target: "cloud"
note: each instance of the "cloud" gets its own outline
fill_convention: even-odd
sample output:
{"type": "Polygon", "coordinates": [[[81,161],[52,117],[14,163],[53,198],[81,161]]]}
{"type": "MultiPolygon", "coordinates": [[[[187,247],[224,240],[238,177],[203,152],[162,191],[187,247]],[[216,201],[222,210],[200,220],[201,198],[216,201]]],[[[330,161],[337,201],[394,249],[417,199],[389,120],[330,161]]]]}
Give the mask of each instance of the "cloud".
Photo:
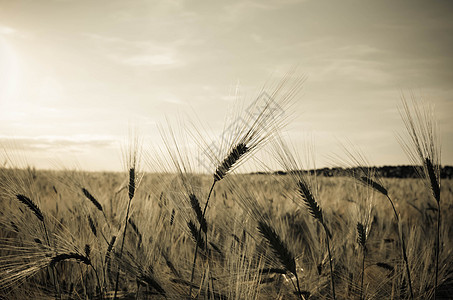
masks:
{"type": "Polygon", "coordinates": [[[98,149],[110,149],[115,147],[117,143],[117,140],[111,137],[105,136],[74,136],[70,137],[58,136],[42,136],[32,137],[22,136],[16,137],[4,136],[0,136],[0,147],[7,151],[23,151],[38,152],[69,153],[82,153],[94,148],[98,149]]]}
{"type": "Polygon", "coordinates": [[[277,9],[286,6],[305,2],[308,0],[264,0],[266,1],[260,0],[248,0],[246,1],[236,1],[231,4],[227,5],[227,10],[232,13],[240,13],[251,10],[266,10],[268,11],[277,9]]]}
{"type": "Polygon", "coordinates": [[[82,35],[97,43],[101,50],[102,55],[117,63],[128,66],[137,67],[148,67],[152,66],[161,67],[178,66],[182,65],[181,59],[177,59],[176,45],[167,45],[160,43],[153,43],[149,41],[135,40],[128,40],[116,37],[106,36],[90,33],[84,33],[82,35]]]}
{"type": "Polygon", "coordinates": [[[0,26],[0,35],[13,35],[17,33],[17,30],[13,28],[1,25],[0,26]]]}
{"type": "Polygon", "coordinates": [[[149,55],[143,54],[145,55],[119,56],[111,56],[114,60],[118,62],[126,65],[135,66],[156,66],[169,65],[173,65],[177,63],[172,54],[163,54],[149,55]]]}

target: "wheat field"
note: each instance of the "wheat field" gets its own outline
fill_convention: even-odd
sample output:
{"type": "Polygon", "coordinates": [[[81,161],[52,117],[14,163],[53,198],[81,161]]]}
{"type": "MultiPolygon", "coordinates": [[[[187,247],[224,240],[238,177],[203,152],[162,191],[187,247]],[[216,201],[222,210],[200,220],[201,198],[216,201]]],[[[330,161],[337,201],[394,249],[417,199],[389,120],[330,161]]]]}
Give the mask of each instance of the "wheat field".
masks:
{"type": "MultiPolygon", "coordinates": [[[[113,236],[119,237],[127,203],[127,189],[121,187],[128,175],[111,173],[72,173],[35,171],[31,170],[3,170],[2,181],[12,181],[38,203],[46,224],[50,246],[46,244],[46,235],[40,221],[26,206],[15,199],[2,198],[1,228],[2,242],[2,297],[9,299],[41,299],[55,297],[49,266],[58,255],[74,253],[81,257],[68,257],[54,264],[59,297],[66,299],[101,298],[99,286],[103,289],[103,298],[112,298],[116,271],[121,266],[118,297],[143,299],[166,298],[177,299],[187,297],[195,238],[187,225],[187,219],[196,222],[196,216],[189,205],[183,206],[183,196],[170,187],[177,185],[170,176],[163,181],[161,175],[148,174],[143,177],[136,193],[130,214],[123,256],[118,258],[119,245],[109,246],[113,236]],[[81,186],[99,201],[102,212],[83,194],[81,186]],[[90,258],[88,265],[82,257],[90,258]],[[87,244],[91,250],[86,253],[87,244]]],[[[200,298],[241,299],[297,299],[291,281],[294,276],[287,271],[259,231],[254,219],[238,205],[245,193],[256,196],[255,200],[264,208],[263,214],[294,255],[302,293],[308,299],[331,299],[328,260],[321,226],[311,219],[308,212],[286,197],[290,188],[287,176],[255,175],[236,175],[230,180],[240,192],[233,192],[230,184],[220,185],[213,190],[212,205],[206,215],[209,245],[201,250],[194,281],[194,291],[200,298]]],[[[367,221],[370,231],[367,237],[363,294],[365,299],[403,299],[409,297],[399,245],[397,226],[392,218],[392,209],[384,197],[369,191],[347,178],[323,178],[319,179],[319,200],[332,234],[331,243],[337,297],[343,299],[358,299],[360,294],[361,267],[363,251],[357,241],[356,222],[364,222],[367,208],[361,204],[365,195],[373,200],[374,206],[367,221]]],[[[415,297],[423,299],[431,298],[433,291],[433,254],[435,211],[433,204],[417,179],[386,179],[386,183],[404,222],[407,226],[407,245],[415,297]]],[[[446,298],[451,290],[451,219],[445,217],[441,225],[442,247],[440,257],[440,294],[446,298]]],[[[444,180],[441,191],[443,215],[448,216],[452,213],[452,180],[444,180]]],[[[206,175],[193,178],[200,190],[206,190],[211,180],[206,175]]]]}
{"type": "Polygon", "coordinates": [[[271,90],[268,102],[257,107],[259,113],[244,115],[241,123],[233,123],[217,151],[210,149],[200,130],[192,134],[212,168],[202,173],[173,126],[161,129],[164,145],[160,152],[146,154],[137,135],[133,135],[124,151],[125,173],[95,173],[78,170],[38,171],[33,168],[8,167],[0,169],[0,200],[3,208],[0,213],[0,296],[6,299],[336,299],[448,299],[453,291],[452,231],[453,181],[441,178],[440,144],[431,110],[403,98],[401,114],[408,133],[400,141],[420,176],[412,179],[386,179],[366,163],[366,157],[352,149],[346,149],[346,159],[351,167],[344,177],[325,177],[304,171],[297,149],[293,149],[280,133],[289,120],[283,115],[272,115],[274,100],[283,111],[290,109],[304,79],[287,76],[271,90]],[[285,172],[256,174],[236,172],[237,168],[265,146],[270,145],[273,150],[266,153],[277,161],[285,172]]]}

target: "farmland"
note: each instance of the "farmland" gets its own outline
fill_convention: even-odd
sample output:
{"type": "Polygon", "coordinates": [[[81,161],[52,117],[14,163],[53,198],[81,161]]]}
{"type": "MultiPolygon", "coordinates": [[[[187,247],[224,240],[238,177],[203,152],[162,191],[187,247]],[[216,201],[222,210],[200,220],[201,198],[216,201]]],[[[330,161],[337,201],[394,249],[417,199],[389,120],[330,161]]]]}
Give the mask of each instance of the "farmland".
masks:
{"type": "MultiPolygon", "coordinates": [[[[146,299],[165,298],[177,299],[188,297],[189,287],[193,286],[192,294],[202,298],[225,299],[298,299],[294,284],[295,276],[287,270],[269,240],[258,228],[258,223],[265,219],[294,258],[301,294],[305,299],[328,299],[332,297],[328,257],[322,225],[311,217],[292,182],[291,176],[251,175],[232,175],[215,186],[206,215],[207,230],[200,247],[193,282],[190,282],[196,236],[188,224],[197,224],[197,216],[188,198],[192,192],[204,204],[212,178],[208,176],[184,174],[185,182],[181,181],[181,174],[141,174],[131,203],[122,256],[120,241],[129,200],[128,193],[129,173],[90,173],[78,171],[46,171],[2,169],[2,208],[1,216],[2,256],[1,261],[2,295],[6,298],[53,298],[56,292],[62,299],[113,298],[117,272],[120,276],[117,297],[146,299]],[[42,223],[31,209],[17,199],[17,195],[25,195],[38,206],[43,216],[42,223]],[[263,219],[257,219],[249,198],[254,199],[263,219]],[[87,196],[87,192],[98,201],[98,207],[87,196]]],[[[316,197],[331,235],[330,241],[336,296],[341,299],[359,299],[361,292],[366,299],[400,299],[409,297],[405,268],[401,253],[398,225],[394,220],[391,206],[386,198],[371,188],[347,177],[318,177],[316,197]],[[367,230],[366,249],[358,241],[357,223],[365,224],[367,230]],[[361,285],[362,260],[365,253],[364,277],[361,285]]],[[[413,290],[416,298],[431,298],[433,293],[433,281],[436,208],[434,201],[420,179],[381,179],[393,199],[404,229],[413,290]]],[[[453,206],[453,181],[444,179],[441,190],[442,205],[441,242],[439,261],[439,298],[445,297],[452,288],[452,230],[451,217],[453,206]]]]}

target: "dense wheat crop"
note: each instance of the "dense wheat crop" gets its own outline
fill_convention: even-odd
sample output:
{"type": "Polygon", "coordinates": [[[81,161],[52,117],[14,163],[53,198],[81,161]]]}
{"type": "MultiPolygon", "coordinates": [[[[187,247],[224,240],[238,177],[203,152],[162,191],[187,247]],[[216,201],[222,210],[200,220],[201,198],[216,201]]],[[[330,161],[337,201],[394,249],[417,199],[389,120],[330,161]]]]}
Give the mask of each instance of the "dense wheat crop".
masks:
{"type": "MultiPolygon", "coordinates": [[[[177,197],[183,197],[177,189],[176,177],[169,175],[146,174],[138,187],[129,218],[123,256],[119,257],[119,238],[128,198],[128,191],[123,185],[129,174],[49,172],[34,172],[30,170],[2,170],[2,181],[13,187],[11,193],[24,193],[40,207],[48,233],[48,242],[43,224],[27,206],[6,194],[2,196],[1,228],[2,242],[1,274],[2,294],[4,298],[52,298],[55,292],[52,274],[56,277],[58,298],[113,297],[116,271],[121,266],[118,297],[179,298],[187,295],[195,237],[187,223],[197,222],[196,215],[191,213],[191,207],[175,207],[177,197]],[[96,206],[82,192],[82,187],[100,203],[96,206]]],[[[329,264],[321,225],[311,218],[308,212],[287,198],[292,188],[289,176],[253,175],[234,175],[229,182],[213,190],[212,205],[206,216],[208,223],[208,245],[201,243],[199,265],[195,273],[194,287],[200,298],[245,299],[295,298],[293,285],[294,276],[274,253],[274,249],[259,232],[258,226],[239,204],[244,202],[243,197],[250,196],[264,209],[261,213],[279,236],[294,258],[301,291],[305,298],[318,299],[330,298],[329,264]]],[[[325,218],[332,234],[331,242],[337,298],[358,298],[361,293],[361,256],[363,249],[357,241],[356,223],[363,221],[368,213],[363,297],[373,299],[409,297],[400,250],[397,226],[393,219],[392,209],[384,197],[365,188],[346,178],[332,178],[320,177],[318,194],[325,218]],[[372,199],[375,206],[369,213],[363,205],[366,196],[372,199]]],[[[407,247],[412,276],[414,293],[417,298],[429,298],[433,291],[433,243],[435,239],[435,205],[428,200],[429,195],[417,179],[390,179],[385,181],[406,226],[407,247]]],[[[439,260],[439,296],[445,295],[451,288],[451,254],[452,220],[446,217],[441,221],[441,250],[439,260]]],[[[441,191],[443,215],[450,216],[453,212],[452,180],[444,180],[441,191]]],[[[203,191],[210,186],[210,178],[206,176],[193,177],[194,187],[203,191]]]]}

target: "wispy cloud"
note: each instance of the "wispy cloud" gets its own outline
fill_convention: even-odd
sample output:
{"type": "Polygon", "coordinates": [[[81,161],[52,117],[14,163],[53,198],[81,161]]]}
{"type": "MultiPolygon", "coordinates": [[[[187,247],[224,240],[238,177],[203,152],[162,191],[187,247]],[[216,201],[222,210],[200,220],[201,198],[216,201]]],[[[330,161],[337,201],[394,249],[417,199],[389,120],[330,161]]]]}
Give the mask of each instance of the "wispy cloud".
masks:
{"type": "Polygon", "coordinates": [[[50,151],[53,153],[82,153],[94,148],[99,149],[110,149],[117,146],[117,140],[112,137],[106,136],[74,136],[70,137],[66,136],[38,136],[34,137],[20,136],[16,136],[12,137],[8,136],[0,136],[0,146],[7,151],[29,151],[33,152],[50,151]]]}
{"type": "Polygon", "coordinates": [[[174,65],[178,62],[174,59],[172,54],[152,54],[148,55],[144,54],[142,55],[125,55],[121,56],[115,55],[108,56],[117,62],[127,65],[134,66],[159,66],[174,65]]]}
{"type": "Polygon", "coordinates": [[[17,30],[13,28],[1,25],[0,26],[0,35],[13,35],[17,33],[17,30]]]}
{"type": "Polygon", "coordinates": [[[128,40],[116,37],[106,36],[90,33],[84,33],[83,36],[95,42],[100,49],[100,53],[114,62],[125,65],[135,67],[147,67],[151,66],[160,67],[174,67],[183,65],[182,60],[178,56],[176,45],[167,45],[160,43],[152,43],[151,41],[135,40],[128,40]]]}

